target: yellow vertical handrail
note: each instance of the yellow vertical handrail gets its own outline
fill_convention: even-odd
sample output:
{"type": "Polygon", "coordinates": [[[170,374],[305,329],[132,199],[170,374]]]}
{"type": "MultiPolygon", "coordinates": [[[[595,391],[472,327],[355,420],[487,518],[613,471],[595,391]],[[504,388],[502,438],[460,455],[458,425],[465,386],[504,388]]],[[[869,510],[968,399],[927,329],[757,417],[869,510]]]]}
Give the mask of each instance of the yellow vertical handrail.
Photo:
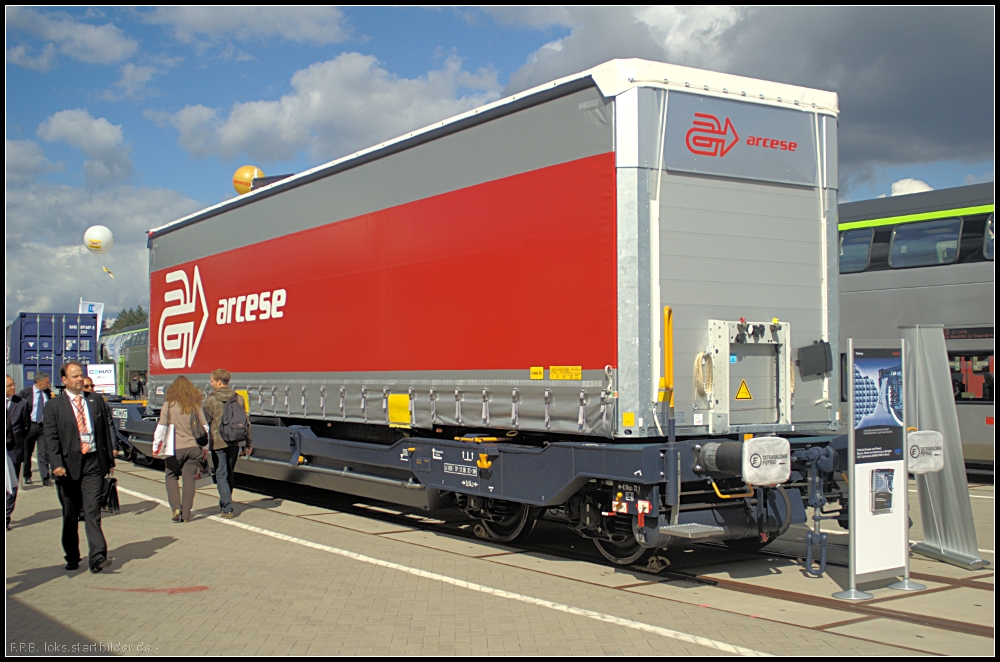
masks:
{"type": "Polygon", "coordinates": [[[672,310],[671,306],[665,306],[663,314],[663,346],[664,368],[663,376],[660,381],[659,399],[660,403],[665,401],[670,409],[674,409],[674,360],[673,337],[673,321],[672,310]]]}

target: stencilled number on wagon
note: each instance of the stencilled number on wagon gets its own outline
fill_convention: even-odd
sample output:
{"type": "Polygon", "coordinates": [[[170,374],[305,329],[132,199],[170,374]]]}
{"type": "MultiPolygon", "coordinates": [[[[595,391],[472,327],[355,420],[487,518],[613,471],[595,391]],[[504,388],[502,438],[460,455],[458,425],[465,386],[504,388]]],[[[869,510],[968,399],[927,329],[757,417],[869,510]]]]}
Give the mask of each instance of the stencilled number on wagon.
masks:
{"type": "Polygon", "coordinates": [[[112,415],[114,418],[125,419],[129,419],[129,414],[128,409],[124,408],[112,408],[112,415]]]}

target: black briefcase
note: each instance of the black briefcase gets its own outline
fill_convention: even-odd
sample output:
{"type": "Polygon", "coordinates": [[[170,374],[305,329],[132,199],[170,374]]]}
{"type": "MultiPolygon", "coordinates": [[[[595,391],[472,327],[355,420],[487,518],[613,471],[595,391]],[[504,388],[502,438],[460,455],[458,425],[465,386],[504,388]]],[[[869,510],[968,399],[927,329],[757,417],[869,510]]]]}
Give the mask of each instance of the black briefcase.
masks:
{"type": "Polygon", "coordinates": [[[117,488],[117,479],[109,476],[104,478],[104,483],[100,503],[102,511],[112,514],[118,514],[120,511],[120,505],[117,488]]]}

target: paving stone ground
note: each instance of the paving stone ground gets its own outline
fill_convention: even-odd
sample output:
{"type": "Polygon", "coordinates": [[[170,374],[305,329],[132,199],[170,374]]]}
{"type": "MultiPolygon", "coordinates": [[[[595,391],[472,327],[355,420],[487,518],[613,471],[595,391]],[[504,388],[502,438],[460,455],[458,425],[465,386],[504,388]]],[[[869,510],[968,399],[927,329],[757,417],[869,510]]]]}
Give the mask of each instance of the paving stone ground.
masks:
{"type": "MultiPolygon", "coordinates": [[[[683,588],[667,586],[658,592],[627,587],[648,582],[649,576],[541,555],[498,556],[498,546],[443,535],[400,533],[399,526],[376,526],[358,517],[239,491],[236,523],[261,528],[266,534],[207,518],[219,510],[209,488],[199,492],[194,506],[200,518],[181,524],[171,523],[169,510],[151,499],[127,494],[125,490],[161,500],[166,498],[160,473],[124,466],[118,473],[122,512],[104,519],[103,526],[115,564],[103,573],[65,572],[59,538],[61,518],[54,489],[35,485],[20,489],[12,530],[6,534],[7,654],[43,654],[268,655],[272,654],[353,655],[515,654],[520,655],[722,655],[713,647],[571,613],[574,608],[630,619],[635,622],[767,653],[787,655],[910,655],[913,650],[869,641],[879,637],[814,629],[852,619],[852,614],[812,612],[807,628],[725,607],[725,596],[714,595],[712,604],[694,605],[682,595],[683,588]],[[528,603],[413,574],[416,570],[555,603],[558,609],[528,603]],[[301,540],[397,564],[413,571],[386,567],[303,545],[301,540]]],[[[992,639],[934,631],[957,651],[984,654],[992,652],[992,639]]],[[[733,605],[744,598],[733,592],[733,605]]]]}

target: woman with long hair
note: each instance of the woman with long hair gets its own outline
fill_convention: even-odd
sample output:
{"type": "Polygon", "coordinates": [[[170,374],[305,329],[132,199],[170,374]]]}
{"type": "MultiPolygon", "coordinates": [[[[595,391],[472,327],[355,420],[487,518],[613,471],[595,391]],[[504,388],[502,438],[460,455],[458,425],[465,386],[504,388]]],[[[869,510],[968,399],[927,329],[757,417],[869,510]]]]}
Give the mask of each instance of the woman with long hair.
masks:
{"type": "Polygon", "coordinates": [[[174,425],[175,453],[165,459],[165,484],[173,522],[190,521],[199,469],[208,456],[208,426],[202,407],[204,395],[190,380],[183,376],[178,376],[168,388],[159,421],[161,425],[174,425]],[[183,499],[179,492],[178,481],[183,477],[183,499]]]}

